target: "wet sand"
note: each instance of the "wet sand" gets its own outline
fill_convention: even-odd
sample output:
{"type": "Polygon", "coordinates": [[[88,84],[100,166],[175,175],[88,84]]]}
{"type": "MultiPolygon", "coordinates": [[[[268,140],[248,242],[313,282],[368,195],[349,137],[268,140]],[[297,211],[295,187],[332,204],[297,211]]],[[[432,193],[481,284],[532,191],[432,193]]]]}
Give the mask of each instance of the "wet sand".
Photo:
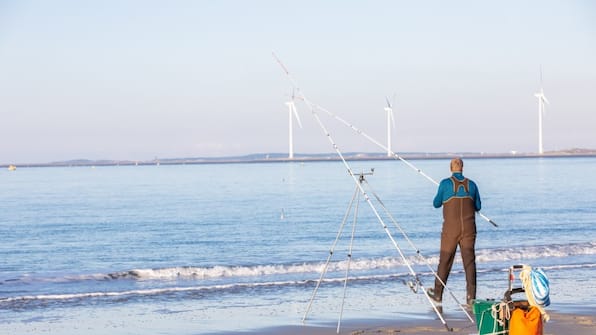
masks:
{"type": "MultiPolygon", "coordinates": [[[[449,332],[439,320],[410,320],[404,319],[402,320],[370,320],[352,321],[342,326],[339,334],[348,335],[383,335],[406,334],[428,335],[439,334],[465,335],[478,334],[477,326],[467,320],[447,321],[448,326],[453,329],[449,332]]],[[[559,313],[549,312],[550,321],[544,324],[543,335],[596,335],[596,316],[592,315],[559,313]]],[[[337,325],[319,326],[303,325],[305,326],[285,326],[251,331],[228,333],[220,333],[220,335],[250,335],[254,334],[271,335],[328,335],[337,334],[337,325]]]]}

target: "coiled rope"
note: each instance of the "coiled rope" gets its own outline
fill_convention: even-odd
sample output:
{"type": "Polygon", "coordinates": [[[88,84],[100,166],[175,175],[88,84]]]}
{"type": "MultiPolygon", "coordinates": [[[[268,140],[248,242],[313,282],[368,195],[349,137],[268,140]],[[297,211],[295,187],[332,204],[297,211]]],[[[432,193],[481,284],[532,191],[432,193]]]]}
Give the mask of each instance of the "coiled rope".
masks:
{"type": "Polygon", "coordinates": [[[500,301],[502,302],[494,304],[491,307],[491,315],[493,319],[497,321],[500,326],[505,327],[506,327],[506,323],[509,319],[510,321],[511,313],[510,304],[504,301],[500,301]]]}

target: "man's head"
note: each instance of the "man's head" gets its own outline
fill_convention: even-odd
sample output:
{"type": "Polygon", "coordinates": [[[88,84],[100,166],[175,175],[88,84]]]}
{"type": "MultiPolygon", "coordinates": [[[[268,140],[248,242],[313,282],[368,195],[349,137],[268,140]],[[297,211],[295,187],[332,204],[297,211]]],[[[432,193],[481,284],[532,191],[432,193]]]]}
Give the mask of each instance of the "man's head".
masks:
{"type": "Polygon", "coordinates": [[[451,160],[450,167],[452,173],[459,172],[463,172],[463,160],[460,158],[454,158],[451,160]]]}

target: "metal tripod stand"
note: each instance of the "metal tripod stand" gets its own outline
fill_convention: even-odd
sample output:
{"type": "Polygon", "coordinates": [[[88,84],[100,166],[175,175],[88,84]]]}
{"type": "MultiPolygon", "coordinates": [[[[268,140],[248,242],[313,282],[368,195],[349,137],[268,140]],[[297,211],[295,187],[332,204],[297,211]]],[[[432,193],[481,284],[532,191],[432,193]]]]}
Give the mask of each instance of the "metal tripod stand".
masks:
{"type": "MultiPolygon", "coordinates": [[[[343,283],[343,293],[341,302],[340,313],[337,325],[337,333],[339,333],[342,320],[350,269],[355,231],[358,216],[359,206],[362,196],[370,204],[376,216],[383,226],[383,228],[397,250],[405,265],[408,267],[411,277],[407,284],[411,290],[416,294],[420,288],[440,320],[448,331],[454,330],[448,326],[442,314],[442,308],[433,303],[422,282],[389,230],[387,226],[375,208],[372,202],[364,188],[366,186],[370,187],[365,177],[374,173],[374,168],[371,171],[367,173],[362,172],[356,175],[350,171],[353,177],[357,178],[358,182],[333,243],[322,271],[314,289],[301,322],[305,322],[319,288],[326,274],[337,245],[343,233],[351,213],[352,215],[352,225],[347,257],[348,262],[346,268],[343,283]]],[[[397,223],[391,215],[379,197],[375,193],[371,191],[379,205],[383,208],[385,212],[400,231],[404,237],[415,250],[417,255],[422,258],[420,251],[416,248],[403,230],[397,223]]],[[[472,323],[472,318],[462,306],[462,309],[472,323]]],[[[450,290],[446,288],[453,298],[458,301],[450,290]]],[[[427,262],[427,264],[435,276],[437,275],[427,262]]]]}

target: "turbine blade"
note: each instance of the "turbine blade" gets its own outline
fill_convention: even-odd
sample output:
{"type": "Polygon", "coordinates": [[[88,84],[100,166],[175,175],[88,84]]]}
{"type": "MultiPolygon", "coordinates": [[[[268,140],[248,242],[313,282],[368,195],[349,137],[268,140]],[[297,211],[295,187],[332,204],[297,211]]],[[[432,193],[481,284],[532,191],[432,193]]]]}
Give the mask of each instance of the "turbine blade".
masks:
{"type": "Polygon", "coordinates": [[[302,128],[303,128],[301,122],[300,117],[299,119],[299,114],[298,114],[294,103],[292,103],[292,111],[295,117],[298,122],[299,127],[302,128]]]}
{"type": "MultiPolygon", "coordinates": [[[[391,116],[393,124],[393,128],[395,128],[395,118],[393,108],[391,111],[391,116]]],[[[392,99],[392,105],[395,105],[396,97],[396,95],[398,94],[394,93],[392,99]]]]}
{"type": "Polygon", "coordinates": [[[393,108],[392,107],[391,103],[388,97],[386,95],[385,99],[386,98],[387,107],[389,108],[393,108]]]}
{"type": "Polygon", "coordinates": [[[542,70],[542,66],[540,63],[540,85],[542,88],[543,78],[542,70]]]}
{"type": "Polygon", "coordinates": [[[541,95],[541,99],[545,102],[547,103],[545,104],[550,104],[547,98],[543,95],[541,95]]]}

